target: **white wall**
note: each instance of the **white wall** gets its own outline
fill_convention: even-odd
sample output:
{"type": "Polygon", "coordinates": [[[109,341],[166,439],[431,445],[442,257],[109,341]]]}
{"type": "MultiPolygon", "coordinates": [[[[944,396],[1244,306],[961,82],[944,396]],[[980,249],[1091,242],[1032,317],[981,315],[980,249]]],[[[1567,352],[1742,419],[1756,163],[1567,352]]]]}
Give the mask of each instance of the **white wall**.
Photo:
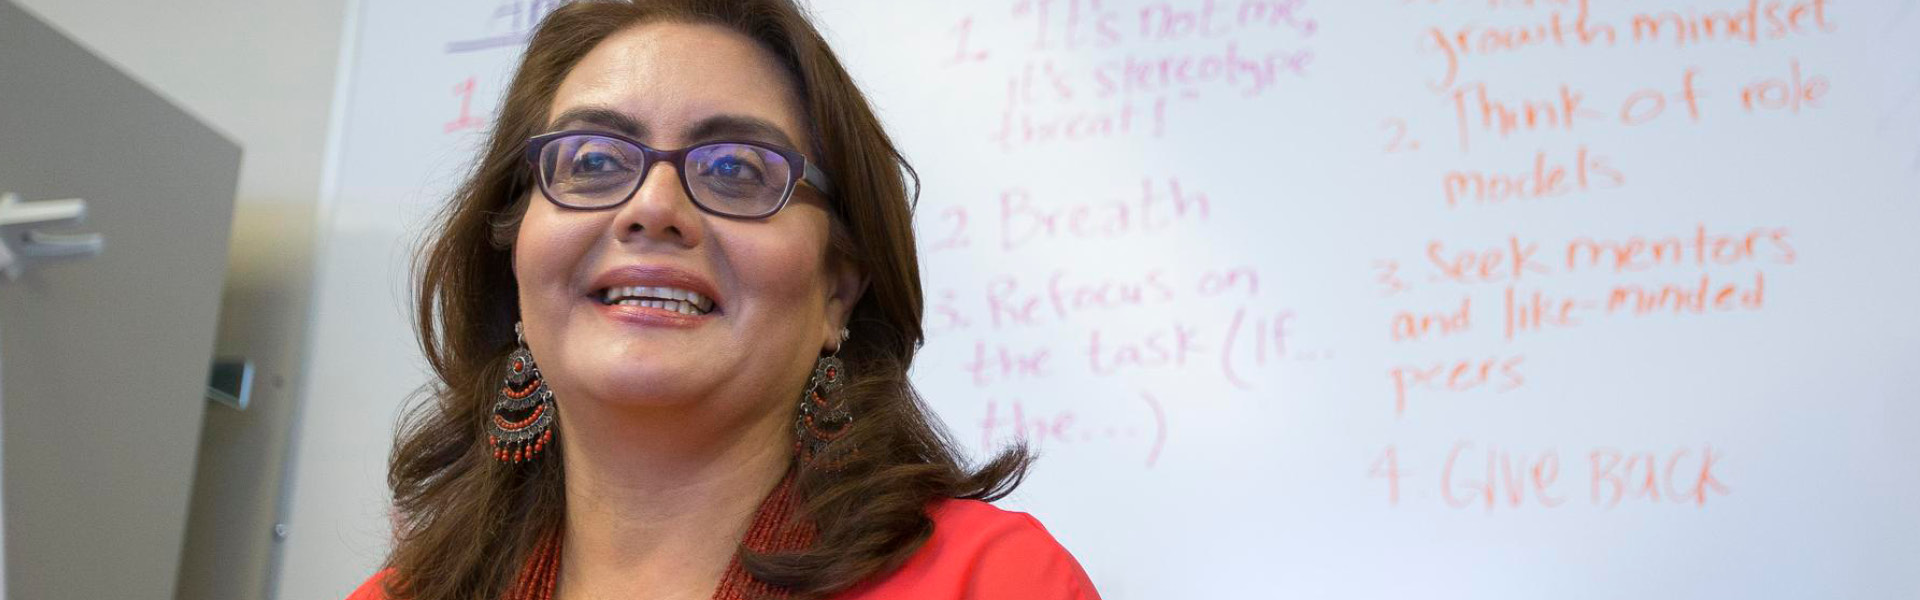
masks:
{"type": "Polygon", "coordinates": [[[317,201],[320,195],[325,145],[347,0],[172,0],[165,2],[127,2],[123,0],[14,0],[20,5],[244,146],[216,353],[253,359],[257,372],[253,403],[245,412],[209,406],[204,424],[192,506],[183,553],[154,560],[180,560],[179,598],[264,598],[273,554],[271,531],[277,515],[289,425],[294,418],[308,316],[317,201]]]}

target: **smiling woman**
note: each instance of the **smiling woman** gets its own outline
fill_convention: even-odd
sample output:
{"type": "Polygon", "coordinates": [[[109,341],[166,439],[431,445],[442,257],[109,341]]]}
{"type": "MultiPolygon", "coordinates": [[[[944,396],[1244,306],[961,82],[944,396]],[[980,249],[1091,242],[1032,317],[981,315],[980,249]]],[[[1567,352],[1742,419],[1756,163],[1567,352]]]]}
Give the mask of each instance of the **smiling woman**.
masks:
{"type": "Polygon", "coordinates": [[[473,175],[449,203],[418,262],[418,336],[439,380],[401,429],[388,477],[401,518],[389,563],[353,599],[591,598],[1098,598],[1080,567],[1032,518],[988,505],[1018,484],[1030,457],[1018,447],[971,471],[905,378],[921,335],[922,298],[912,233],[908,168],[846,72],[796,6],[786,0],[575,2],[554,11],[534,34],[473,175]]]}

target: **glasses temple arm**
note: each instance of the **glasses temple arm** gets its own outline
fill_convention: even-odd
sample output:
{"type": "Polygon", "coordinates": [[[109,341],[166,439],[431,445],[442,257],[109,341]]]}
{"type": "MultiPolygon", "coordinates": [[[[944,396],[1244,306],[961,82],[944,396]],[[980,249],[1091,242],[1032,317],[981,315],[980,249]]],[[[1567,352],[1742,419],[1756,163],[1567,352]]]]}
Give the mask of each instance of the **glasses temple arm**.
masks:
{"type": "Polygon", "coordinates": [[[831,196],[833,193],[832,187],[826,174],[818,168],[813,163],[803,161],[803,180],[824,195],[831,196]]]}

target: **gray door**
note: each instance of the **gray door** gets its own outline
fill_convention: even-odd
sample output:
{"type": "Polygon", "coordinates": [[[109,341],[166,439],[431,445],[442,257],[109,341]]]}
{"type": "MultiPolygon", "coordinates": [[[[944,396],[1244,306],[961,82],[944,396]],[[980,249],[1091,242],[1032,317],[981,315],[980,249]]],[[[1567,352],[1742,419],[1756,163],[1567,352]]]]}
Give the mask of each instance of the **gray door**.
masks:
{"type": "Polygon", "coordinates": [[[33,265],[14,281],[0,280],[0,474],[3,478],[5,593],[15,600],[170,598],[174,593],[215,332],[240,156],[238,146],[6,0],[0,0],[0,192],[14,192],[24,201],[83,198],[88,206],[84,223],[68,230],[102,233],[105,250],[97,257],[33,265]]]}

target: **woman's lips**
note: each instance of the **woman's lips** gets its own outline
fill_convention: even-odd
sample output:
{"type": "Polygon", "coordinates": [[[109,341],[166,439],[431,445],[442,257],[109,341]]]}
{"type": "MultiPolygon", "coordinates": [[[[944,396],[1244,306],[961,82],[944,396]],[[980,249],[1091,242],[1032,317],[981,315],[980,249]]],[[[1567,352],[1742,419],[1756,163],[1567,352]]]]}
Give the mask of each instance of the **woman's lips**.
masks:
{"type": "MultiPolygon", "coordinates": [[[[623,291],[622,295],[659,296],[664,291],[682,294],[691,291],[702,298],[701,302],[716,312],[725,304],[724,299],[719,297],[711,283],[695,271],[666,265],[629,265],[609,270],[595,277],[588,285],[589,289],[602,293],[617,289],[623,291]]],[[[685,296],[673,299],[686,300],[685,296]]]]}

